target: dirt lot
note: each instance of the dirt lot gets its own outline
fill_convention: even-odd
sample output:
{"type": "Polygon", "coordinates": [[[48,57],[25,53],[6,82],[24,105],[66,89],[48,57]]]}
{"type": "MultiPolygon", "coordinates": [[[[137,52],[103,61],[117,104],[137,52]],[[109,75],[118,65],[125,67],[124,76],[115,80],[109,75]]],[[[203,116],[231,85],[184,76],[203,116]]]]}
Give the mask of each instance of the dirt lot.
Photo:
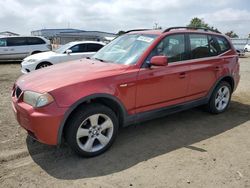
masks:
{"type": "Polygon", "coordinates": [[[80,187],[153,187],[250,187],[250,62],[250,54],[247,58],[241,58],[241,82],[232,99],[231,107],[226,113],[219,115],[211,115],[197,108],[152,121],[132,126],[122,129],[113,147],[103,155],[89,159],[80,158],[74,155],[66,145],[60,148],[48,146],[32,141],[17,123],[12,112],[10,100],[10,91],[14,81],[20,74],[20,64],[0,64],[0,187],[80,187]]]}

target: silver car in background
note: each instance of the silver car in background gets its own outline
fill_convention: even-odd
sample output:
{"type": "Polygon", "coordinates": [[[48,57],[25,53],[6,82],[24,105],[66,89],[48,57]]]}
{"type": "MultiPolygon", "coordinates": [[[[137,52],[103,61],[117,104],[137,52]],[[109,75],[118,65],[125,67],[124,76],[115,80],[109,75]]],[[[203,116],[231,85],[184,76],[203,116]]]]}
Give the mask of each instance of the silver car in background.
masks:
{"type": "Polygon", "coordinates": [[[51,46],[50,41],[42,37],[26,36],[17,36],[13,37],[11,36],[7,36],[5,37],[0,37],[0,60],[21,60],[30,55],[51,50],[51,46]]]}

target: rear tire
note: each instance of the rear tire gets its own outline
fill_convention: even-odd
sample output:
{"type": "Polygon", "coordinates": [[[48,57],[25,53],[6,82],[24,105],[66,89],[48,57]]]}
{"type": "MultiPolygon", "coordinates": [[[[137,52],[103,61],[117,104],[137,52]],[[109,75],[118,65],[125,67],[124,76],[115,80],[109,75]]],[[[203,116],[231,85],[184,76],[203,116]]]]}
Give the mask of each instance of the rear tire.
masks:
{"type": "Polygon", "coordinates": [[[223,112],[226,111],[229,106],[231,99],[232,89],[229,83],[224,81],[223,81],[219,83],[214,90],[210,98],[209,102],[206,107],[209,112],[213,114],[218,114],[223,112]]]}
{"type": "Polygon", "coordinates": [[[79,155],[83,157],[91,157],[96,156],[104,152],[110,148],[116,137],[118,132],[119,123],[117,117],[113,111],[109,108],[103,105],[99,104],[90,104],[83,107],[76,111],[69,121],[66,128],[65,133],[66,140],[69,145],[74,152],[79,155]]]}

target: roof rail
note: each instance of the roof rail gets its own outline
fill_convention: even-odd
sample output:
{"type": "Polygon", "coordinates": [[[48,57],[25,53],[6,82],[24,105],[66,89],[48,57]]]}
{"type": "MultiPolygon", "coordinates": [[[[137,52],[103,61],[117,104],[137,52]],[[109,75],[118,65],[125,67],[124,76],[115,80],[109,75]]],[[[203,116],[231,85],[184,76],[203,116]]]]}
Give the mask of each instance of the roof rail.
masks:
{"type": "Polygon", "coordinates": [[[125,34],[131,32],[138,31],[142,31],[153,30],[151,29],[132,29],[134,30],[129,30],[124,33],[125,34]]]}
{"type": "Polygon", "coordinates": [[[171,27],[166,29],[163,31],[163,33],[168,32],[175,29],[185,29],[198,30],[211,31],[217,33],[222,33],[216,30],[211,29],[202,27],[171,27]]]}

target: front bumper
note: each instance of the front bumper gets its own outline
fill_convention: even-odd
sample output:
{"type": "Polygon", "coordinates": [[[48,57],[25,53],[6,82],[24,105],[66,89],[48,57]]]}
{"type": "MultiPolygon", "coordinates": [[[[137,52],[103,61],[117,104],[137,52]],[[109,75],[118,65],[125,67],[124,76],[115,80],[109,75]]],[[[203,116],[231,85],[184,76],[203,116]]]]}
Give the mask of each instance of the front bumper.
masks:
{"type": "Polygon", "coordinates": [[[37,62],[29,63],[28,63],[24,60],[21,64],[21,72],[24,74],[26,74],[30,72],[35,70],[38,63],[37,62]]]}
{"type": "Polygon", "coordinates": [[[59,128],[62,121],[65,113],[67,109],[65,108],[59,108],[55,102],[52,103],[47,106],[40,108],[34,108],[31,106],[27,104],[22,101],[22,96],[20,96],[17,100],[16,96],[12,96],[12,107],[16,118],[18,122],[29,134],[31,136],[40,142],[45,144],[52,145],[57,145],[59,128]]]}

